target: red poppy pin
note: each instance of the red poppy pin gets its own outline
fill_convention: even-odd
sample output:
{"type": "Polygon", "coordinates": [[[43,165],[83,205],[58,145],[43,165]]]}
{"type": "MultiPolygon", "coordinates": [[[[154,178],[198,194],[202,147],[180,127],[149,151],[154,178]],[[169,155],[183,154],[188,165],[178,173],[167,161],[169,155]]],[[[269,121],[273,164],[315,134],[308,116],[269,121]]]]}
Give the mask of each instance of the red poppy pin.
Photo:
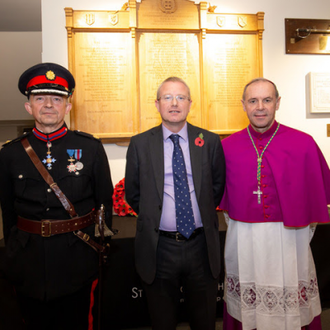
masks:
{"type": "Polygon", "coordinates": [[[204,145],[204,141],[205,142],[203,138],[204,138],[202,133],[198,134],[200,135],[195,139],[195,145],[201,147],[204,145]]]}

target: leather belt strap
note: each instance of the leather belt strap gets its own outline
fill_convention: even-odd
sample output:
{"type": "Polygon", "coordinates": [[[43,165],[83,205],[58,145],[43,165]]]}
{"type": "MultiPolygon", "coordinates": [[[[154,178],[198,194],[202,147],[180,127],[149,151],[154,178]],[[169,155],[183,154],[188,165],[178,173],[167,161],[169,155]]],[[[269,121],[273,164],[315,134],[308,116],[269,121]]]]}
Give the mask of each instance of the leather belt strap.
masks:
{"type": "Polygon", "coordinates": [[[192,239],[199,235],[200,233],[204,232],[204,228],[203,227],[199,227],[193,231],[189,238],[187,238],[180,233],[178,232],[172,232],[164,231],[160,230],[159,233],[162,237],[163,236],[174,239],[179,242],[182,241],[187,241],[192,239]]]}
{"type": "Polygon", "coordinates": [[[69,220],[44,220],[38,221],[34,220],[26,219],[22,217],[18,216],[17,227],[19,229],[29,233],[41,235],[43,237],[49,237],[57,234],[61,234],[79,230],[89,226],[95,223],[95,212],[93,211],[82,217],[77,217],[73,219],[69,220]]]}
{"type": "Polygon", "coordinates": [[[86,243],[91,247],[97,252],[104,253],[108,250],[109,246],[109,244],[105,245],[101,245],[95,242],[95,241],[89,238],[91,237],[87,234],[81,231],[77,231],[73,232],[76,236],[86,243]]]}
{"type": "Polygon", "coordinates": [[[39,159],[32,147],[27,139],[28,138],[22,138],[21,142],[27,153],[37,169],[42,176],[44,180],[48,183],[50,187],[53,191],[62,204],[65,209],[70,215],[72,218],[77,217],[77,214],[72,204],[60,189],[39,159]]]}
{"type": "Polygon", "coordinates": [[[108,248],[108,246],[101,245],[92,240],[88,234],[84,233],[79,230],[96,223],[96,216],[94,211],[82,217],[78,217],[73,205],[64,194],[43,165],[27,139],[28,138],[23,138],[21,142],[31,160],[43,178],[48,184],[62,204],[66,211],[68,212],[72,219],[70,220],[44,220],[38,221],[25,219],[19,216],[17,226],[20,229],[27,232],[41,235],[43,237],[48,237],[53,235],[62,233],[73,232],[78,238],[82,240],[97,252],[101,253],[105,253],[108,248]]]}

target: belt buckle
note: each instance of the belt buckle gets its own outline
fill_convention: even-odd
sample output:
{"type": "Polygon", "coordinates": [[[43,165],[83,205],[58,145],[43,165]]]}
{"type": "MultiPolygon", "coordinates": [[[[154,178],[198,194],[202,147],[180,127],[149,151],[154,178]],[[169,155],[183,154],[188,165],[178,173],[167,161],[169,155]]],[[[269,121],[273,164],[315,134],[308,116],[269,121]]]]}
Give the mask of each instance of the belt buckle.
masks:
{"type": "Polygon", "coordinates": [[[181,238],[179,237],[180,233],[178,232],[176,232],[175,235],[175,240],[178,242],[182,242],[186,240],[187,239],[181,238]]]}
{"type": "Polygon", "coordinates": [[[90,237],[88,234],[84,233],[83,238],[82,239],[87,242],[89,241],[90,237]]]}
{"type": "Polygon", "coordinates": [[[41,222],[41,236],[44,237],[50,237],[51,235],[51,222],[49,220],[45,220],[41,222]],[[48,234],[45,233],[46,224],[48,224],[48,234]]]}

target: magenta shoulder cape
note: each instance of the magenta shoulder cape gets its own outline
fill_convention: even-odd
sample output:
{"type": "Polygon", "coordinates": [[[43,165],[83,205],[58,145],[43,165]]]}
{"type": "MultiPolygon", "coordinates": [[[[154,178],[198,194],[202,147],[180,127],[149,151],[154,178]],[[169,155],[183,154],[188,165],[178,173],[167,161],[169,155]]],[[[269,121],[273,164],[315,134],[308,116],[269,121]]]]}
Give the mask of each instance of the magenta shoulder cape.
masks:
{"type": "MultiPolygon", "coordinates": [[[[313,139],[310,135],[280,124],[279,130],[265,151],[262,164],[269,166],[273,180],[271,189],[278,196],[281,218],[274,221],[283,221],[284,225],[290,227],[302,227],[314,223],[322,223],[329,222],[329,215],[327,206],[330,202],[330,171],[322,153],[313,139]]],[[[252,192],[257,189],[257,156],[246,128],[223,140],[222,142],[226,160],[226,187],[224,196],[220,205],[221,209],[226,210],[232,219],[245,222],[268,222],[264,215],[264,203],[258,204],[256,196],[252,192]]]]}

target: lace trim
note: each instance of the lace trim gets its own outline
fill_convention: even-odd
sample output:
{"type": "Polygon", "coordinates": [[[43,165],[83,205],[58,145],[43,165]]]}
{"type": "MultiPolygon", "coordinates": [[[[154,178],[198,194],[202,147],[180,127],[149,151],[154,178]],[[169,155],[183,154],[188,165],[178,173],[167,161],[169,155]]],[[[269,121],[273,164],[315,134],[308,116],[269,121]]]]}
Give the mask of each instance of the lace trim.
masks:
{"type": "Polygon", "coordinates": [[[257,309],[259,313],[270,314],[294,314],[299,313],[299,309],[309,307],[313,298],[318,297],[319,291],[316,276],[311,278],[309,282],[305,281],[299,281],[298,290],[294,287],[287,287],[281,288],[273,286],[256,286],[255,283],[248,283],[240,284],[238,276],[233,275],[229,275],[226,279],[226,291],[227,299],[235,301],[236,304],[240,306],[242,312],[257,309]]]}

